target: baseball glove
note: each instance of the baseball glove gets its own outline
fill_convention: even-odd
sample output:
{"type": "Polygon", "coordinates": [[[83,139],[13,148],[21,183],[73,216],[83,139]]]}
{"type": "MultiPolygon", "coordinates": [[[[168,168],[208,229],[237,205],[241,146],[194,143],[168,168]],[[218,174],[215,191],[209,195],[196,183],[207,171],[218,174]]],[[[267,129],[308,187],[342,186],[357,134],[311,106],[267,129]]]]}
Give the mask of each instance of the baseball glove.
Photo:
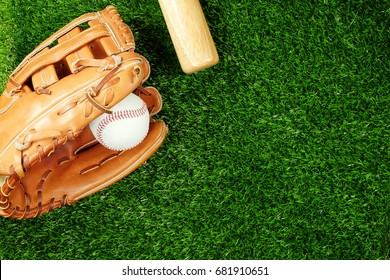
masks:
{"type": "Polygon", "coordinates": [[[161,145],[168,131],[163,121],[152,120],[152,117],[161,109],[162,100],[158,91],[152,87],[143,87],[143,83],[148,79],[150,72],[149,63],[144,57],[134,51],[135,45],[131,30],[123,21],[118,12],[112,5],[99,12],[85,14],[65,26],[43,42],[25,58],[10,76],[4,92],[0,97],[0,215],[12,218],[27,219],[41,215],[59,207],[76,203],[80,199],[90,195],[112,184],[126,176],[146,161],[161,145]],[[89,127],[89,123],[104,113],[110,113],[110,108],[132,93],[142,98],[148,107],[150,115],[150,124],[147,136],[140,144],[131,149],[123,151],[113,151],[106,148],[96,141],[89,127]]]}

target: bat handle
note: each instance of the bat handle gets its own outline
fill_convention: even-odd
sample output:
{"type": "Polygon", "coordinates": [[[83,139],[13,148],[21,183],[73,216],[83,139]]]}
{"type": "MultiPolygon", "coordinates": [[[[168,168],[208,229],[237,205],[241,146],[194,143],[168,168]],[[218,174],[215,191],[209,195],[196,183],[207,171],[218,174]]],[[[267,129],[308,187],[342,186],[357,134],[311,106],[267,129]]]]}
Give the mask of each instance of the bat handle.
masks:
{"type": "Polygon", "coordinates": [[[199,0],[158,0],[171,38],[177,55],[182,69],[185,73],[190,74],[215,65],[219,62],[219,57],[212,37],[202,9],[199,0]]]}

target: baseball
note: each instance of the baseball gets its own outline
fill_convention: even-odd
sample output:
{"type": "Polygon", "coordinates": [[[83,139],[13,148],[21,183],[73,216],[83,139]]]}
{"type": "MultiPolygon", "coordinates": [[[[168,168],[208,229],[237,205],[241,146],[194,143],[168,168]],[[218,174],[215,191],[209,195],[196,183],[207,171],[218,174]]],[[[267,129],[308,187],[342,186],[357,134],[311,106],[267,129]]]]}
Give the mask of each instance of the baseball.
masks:
{"type": "Polygon", "coordinates": [[[108,149],[120,151],[130,149],[136,146],[143,141],[147,134],[149,129],[149,114],[148,109],[144,101],[135,94],[132,93],[120,102],[111,108],[112,114],[103,114],[91,122],[89,126],[95,138],[104,146],[108,149]]]}

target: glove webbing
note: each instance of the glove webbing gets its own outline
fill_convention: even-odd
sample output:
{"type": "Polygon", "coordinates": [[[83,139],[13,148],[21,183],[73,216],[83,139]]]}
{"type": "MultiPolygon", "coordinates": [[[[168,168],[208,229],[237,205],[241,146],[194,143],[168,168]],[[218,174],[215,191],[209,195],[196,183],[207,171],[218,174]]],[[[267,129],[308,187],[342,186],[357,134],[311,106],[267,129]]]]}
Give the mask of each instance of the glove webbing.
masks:
{"type": "Polygon", "coordinates": [[[110,55],[130,50],[136,48],[131,30],[122,20],[118,12],[112,5],[101,12],[86,14],[73,21],[58,31],[42,43],[23,60],[11,75],[8,81],[5,94],[7,94],[11,97],[22,89],[23,85],[32,74],[47,66],[52,65],[65,58],[65,57],[91,42],[99,39],[103,40],[110,37],[117,47],[110,50],[110,55]],[[55,41],[64,36],[74,29],[82,24],[87,22],[92,26],[76,36],[62,42],[52,48],[49,48],[55,41]]]}

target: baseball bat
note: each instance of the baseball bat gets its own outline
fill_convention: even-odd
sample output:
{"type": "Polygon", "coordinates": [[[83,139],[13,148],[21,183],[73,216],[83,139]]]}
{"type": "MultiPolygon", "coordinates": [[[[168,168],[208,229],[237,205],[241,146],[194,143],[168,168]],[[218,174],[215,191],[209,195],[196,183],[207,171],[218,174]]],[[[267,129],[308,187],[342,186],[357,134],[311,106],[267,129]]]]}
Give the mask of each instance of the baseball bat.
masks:
{"type": "Polygon", "coordinates": [[[171,38],[177,55],[182,69],[187,74],[193,73],[215,65],[219,62],[219,57],[199,0],[158,0],[171,38]]]}

